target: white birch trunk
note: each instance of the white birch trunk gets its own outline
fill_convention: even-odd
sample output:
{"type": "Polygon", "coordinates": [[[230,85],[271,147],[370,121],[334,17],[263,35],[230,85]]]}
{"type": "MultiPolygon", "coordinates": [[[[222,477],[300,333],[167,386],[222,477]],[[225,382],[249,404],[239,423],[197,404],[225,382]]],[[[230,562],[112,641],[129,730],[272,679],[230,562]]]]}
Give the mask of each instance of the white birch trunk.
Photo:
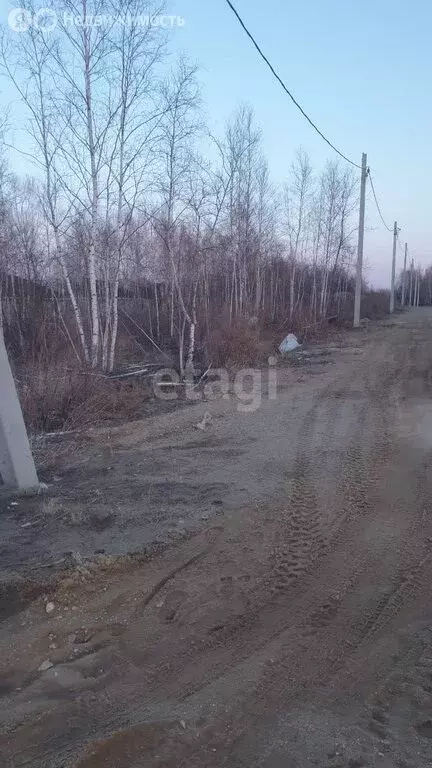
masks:
{"type": "Polygon", "coordinates": [[[98,171],[97,167],[93,123],[90,42],[91,28],[83,26],[85,92],[88,147],[90,157],[92,197],[91,202],[91,215],[90,242],[88,254],[88,272],[90,291],[91,335],[91,364],[93,368],[97,366],[99,350],[99,314],[97,290],[96,261],[96,240],[99,199],[98,188],[98,171]]]}

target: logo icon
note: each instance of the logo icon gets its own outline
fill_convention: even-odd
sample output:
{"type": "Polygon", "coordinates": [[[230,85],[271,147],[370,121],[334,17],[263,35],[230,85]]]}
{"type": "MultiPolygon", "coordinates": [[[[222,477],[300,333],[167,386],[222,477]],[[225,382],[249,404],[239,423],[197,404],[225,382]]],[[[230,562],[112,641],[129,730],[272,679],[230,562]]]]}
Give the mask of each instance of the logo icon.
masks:
{"type": "Polygon", "coordinates": [[[9,12],[8,18],[8,22],[9,26],[13,31],[18,32],[23,32],[28,31],[32,23],[32,16],[30,12],[25,9],[21,8],[15,8],[9,12]]]}

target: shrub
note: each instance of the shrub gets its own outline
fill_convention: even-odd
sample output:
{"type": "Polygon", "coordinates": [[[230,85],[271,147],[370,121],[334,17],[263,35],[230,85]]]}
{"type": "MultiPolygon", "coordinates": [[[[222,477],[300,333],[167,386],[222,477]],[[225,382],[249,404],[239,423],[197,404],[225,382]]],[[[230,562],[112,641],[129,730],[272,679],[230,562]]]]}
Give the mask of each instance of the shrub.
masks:
{"type": "Polygon", "coordinates": [[[150,388],[138,380],[115,380],[89,372],[64,366],[52,365],[30,367],[17,375],[17,384],[24,416],[28,429],[34,432],[49,432],[59,430],[70,430],[87,427],[91,425],[125,420],[139,416],[144,402],[150,398],[150,388]]]}
{"type": "Polygon", "coordinates": [[[260,356],[259,338],[257,330],[251,326],[249,321],[243,318],[235,318],[230,326],[228,320],[220,322],[214,331],[210,331],[206,343],[207,359],[212,362],[213,367],[248,366],[258,364],[260,356]]]}
{"type": "Polygon", "coordinates": [[[363,295],[362,297],[361,310],[361,317],[364,318],[374,319],[378,320],[383,319],[389,314],[390,296],[390,292],[385,290],[379,291],[372,291],[363,295]]]}

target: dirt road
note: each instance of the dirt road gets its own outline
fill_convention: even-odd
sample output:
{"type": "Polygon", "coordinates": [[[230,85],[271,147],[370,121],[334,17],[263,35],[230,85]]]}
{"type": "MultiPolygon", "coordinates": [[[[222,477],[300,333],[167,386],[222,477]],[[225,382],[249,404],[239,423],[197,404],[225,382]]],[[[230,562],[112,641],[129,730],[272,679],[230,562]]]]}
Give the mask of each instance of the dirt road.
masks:
{"type": "MultiPolygon", "coordinates": [[[[42,596],[1,623],[1,765],[10,767],[85,768],[356,768],[363,766],[421,768],[432,765],[432,389],[432,312],[414,311],[379,327],[346,335],[323,364],[281,371],[279,395],[252,414],[240,414],[227,403],[204,404],[119,431],[109,439],[113,473],[140,461],[142,487],[156,489],[145,522],[150,537],[165,521],[196,533],[141,565],[84,566],[48,596],[56,607],[48,616],[42,596]],[[192,426],[208,407],[213,411],[213,425],[202,436],[192,426]],[[39,672],[40,663],[49,660],[53,667],[39,672]]],[[[130,476],[131,490],[110,477],[104,487],[123,511],[114,533],[99,532],[105,546],[119,547],[120,539],[139,539],[139,487],[136,472],[130,476]],[[127,503],[132,510],[133,528],[126,530],[127,503]]],[[[89,549],[101,543],[91,531],[89,549]]],[[[91,481],[90,474],[81,480],[82,493],[91,481]]]]}

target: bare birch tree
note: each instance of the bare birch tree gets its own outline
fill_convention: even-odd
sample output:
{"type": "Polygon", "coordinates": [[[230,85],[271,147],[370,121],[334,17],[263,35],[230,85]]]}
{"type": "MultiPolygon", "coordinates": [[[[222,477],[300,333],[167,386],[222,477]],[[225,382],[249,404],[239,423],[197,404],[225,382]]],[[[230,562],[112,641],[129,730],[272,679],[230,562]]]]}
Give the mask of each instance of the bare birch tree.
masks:
{"type": "Polygon", "coordinates": [[[183,59],[178,62],[177,69],[166,80],[163,86],[161,109],[163,115],[159,142],[160,174],[157,187],[161,202],[161,214],[155,215],[155,226],[163,245],[163,249],[171,270],[171,334],[174,326],[174,302],[176,297],[180,306],[182,326],[179,330],[180,368],[183,375],[183,347],[184,323],[188,326],[190,334],[189,348],[193,350],[188,359],[193,357],[195,326],[193,318],[187,308],[180,280],[180,265],[175,253],[175,234],[183,217],[189,209],[190,174],[195,163],[193,145],[200,127],[198,112],[200,101],[199,90],[196,78],[197,68],[183,59]]]}

